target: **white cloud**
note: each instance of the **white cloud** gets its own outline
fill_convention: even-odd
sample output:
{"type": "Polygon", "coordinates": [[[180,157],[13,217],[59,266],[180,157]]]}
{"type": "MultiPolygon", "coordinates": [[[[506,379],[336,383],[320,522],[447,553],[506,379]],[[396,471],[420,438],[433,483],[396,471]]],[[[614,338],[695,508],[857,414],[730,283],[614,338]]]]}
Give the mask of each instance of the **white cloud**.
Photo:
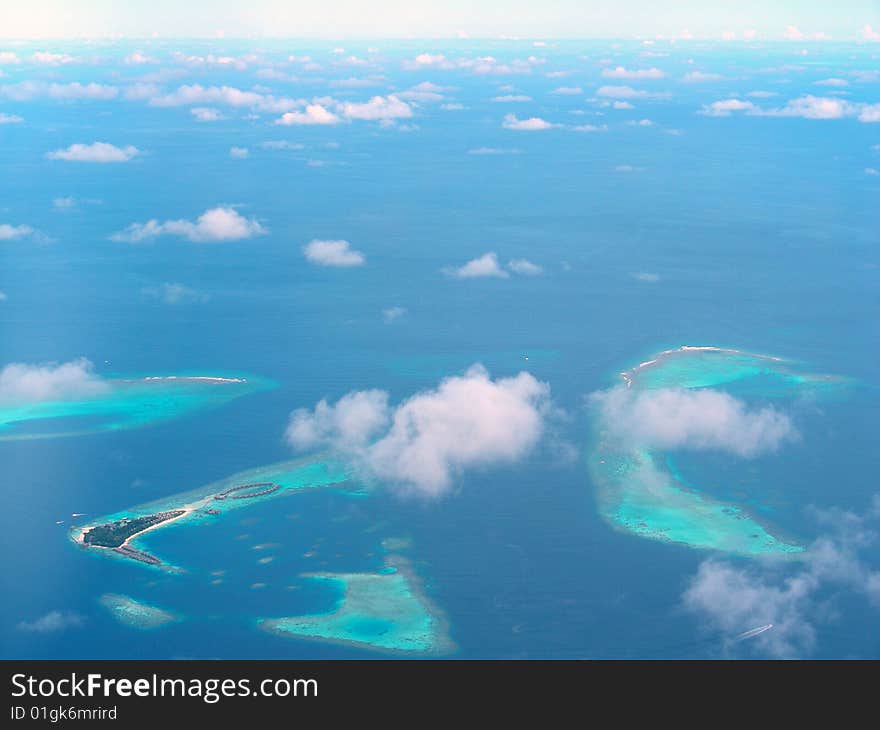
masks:
{"type": "Polygon", "coordinates": [[[880,122],[880,103],[861,106],[858,116],[858,120],[864,123],[875,123],[880,122]]]}
{"type": "Polygon", "coordinates": [[[41,51],[33,53],[30,58],[35,63],[44,65],[57,66],[72,63],[76,60],[73,57],[67,54],[59,54],[41,51]]]}
{"type": "Polygon", "coordinates": [[[580,95],[584,93],[581,87],[558,87],[549,93],[560,95],[580,95]]]}
{"type": "Polygon", "coordinates": [[[400,98],[424,102],[441,101],[445,98],[444,93],[450,89],[430,82],[422,82],[397,95],[400,98]]]}
{"type": "Polygon", "coordinates": [[[1,290],[0,291],[0,302],[4,302],[8,300],[8,297],[6,293],[1,290]]]}
{"type": "Polygon", "coordinates": [[[140,51],[135,51],[124,57],[123,62],[128,65],[142,65],[159,63],[156,59],[140,51]]]}
{"type": "Polygon", "coordinates": [[[783,108],[760,112],[764,115],[773,116],[791,116],[809,119],[838,119],[849,115],[851,106],[849,102],[840,99],[808,95],[791,101],[783,108]]]}
{"type": "Polygon", "coordinates": [[[467,154],[480,156],[489,155],[521,154],[521,150],[513,148],[504,148],[482,147],[481,147],[468,150],[467,154]]]}
{"type": "Polygon", "coordinates": [[[612,103],[612,108],[616,110],[630,110],[635,108],[635,106],[629,102],[623,101],[616,101],[612,103]]]}
{"type": "Polygon", "coordinates": [[[528,102],[532,101],[532,97],[520,94],[507,94],[493,97],[489,100],[496,103],[507,103],[528,102]]]}
{"type": "Polygon", "coordinates": [[[54,610],[35,620],[31,621],[21,621],[17,626],[18,630],[33,633],[51,633],[82,626],[85,622],[84,617],[72,612],[54,610]]]}
{"type": "Polygon", "coordinates": [[[212,122],[221,120],[225,118],[218,109],[207,107],[197,107],[189,109],[191,114],[197,122],[212,122]]]}
{"type": "Polygon", "coordinates": [[[647,448],[672,449],[721,450],[748,458],[775,451],[784,443],[797,438],[797,433],[789,417],[769,406],[759,410],[749,410],[745,403],[725,393],[708,389],[701,390],[661,389],[639,392],[620,386],[593,395],[591,400],[598,406],[601,420],[609,435],[628,444],[636,444],[647,448]]]}
{"type": "Polygon", "coordinates": [[[396,407],[389,407],[387,392],[374,390],[349,393],[333,406],[322,400],[313,411],[300,409],[292,413],[286,436],[290,444],[296,448],[330,447],[346,453],[353,463],[378,482],[390,483],[426,496],[437,496],[447,491],[466,469],[514,463],[522,459],[537,445],[545,430],[545,417],[550,408],[550,388],[525,371],[514,377],[493,380],[482,366],[474,365],[464,375],[445,378],[435,389],[417,393],[396,407]]]}
{"type": "Polygon", "coordinates": [[[640,120],[630,120],[626,123],[630,126],[634,126],[647,127],[654,126],[654,122],[649,119],[645,118],[640,120]]]}
{"type": "Polygon", "coordinates": [[[24,121],[22,117],[15,115],[8,114],[4,113],[0,113],[0,124],[11,124],[20,123],[24,121]]]}
{"type": "Polygon", "coordinates": [[[778,93],[769,91],[761,90],[758,90],[750,92],[745,96],[752,98],[771,98],[779,95],[778,93]]]}
{"type": "Polygon", "coordinates": [[[264,96],[256,92],[248,91],[243,91],[237,88],[228,86],[215,86],[205,87],[198,84],[181,86],[172,93],[150,99],[150,105],[162,107],[189,106],[199,104],[218,104],[236,107],[249,106],[259,106],[264,100],[264,96]]]}
{"type": "Polygon", "coordinates": [[[334,267],[355,267],[363,265],[366,259],[363,253],[352,249],[349,242],[345,240],[321,240],[315,239],[308,243],[303,250],[305,256],[308,261],[316,265],[334,267]]]}
{"type": "Polygon", "coordinates": [[[60,197],[53,199],[53,207],[55,210],[64,212],[73,210],[76,206],[76,199],[72,196],[67,196],[63,197],[60,197]]]}
{"type": "Polygon", "coordinates": [[[812,543],[797,562],[779,561],[740,568],[724,561],[712,559],[703,562],[682,596],[684,608],[702,617],[714,629],[723,632],[725,649],[750,648],[777,658],[796,658],[810,653],[818,642],[818,627],[832,615],[826,595],[832,589],[845,588],[865,597],[873,605],[880,607],[880,572],[869,567],[861,556],[862,551],[877,540],[878,536],[874,523],[880,515],[880,499],[874,498],[874,507],[860,515],[837,510],[823,511],[813,510],[815,518],[829,530],[812,543]],[[773,627],[757,634],[751,634],[751,628],[773,627]]]}
{"type": "Polygon", "coordinates": [[[0,241],[11,240],[28,237],[36,233],[32,227],[26,225],[22,225],[0,224],[0,241]]]}
{"type": "Polygon", "coordinates": [[[48,98],[58,100],[111,100],[118,96],[119,91],[116,87],[94,83],[83,84],[75,82],[65,84],[36,81],[24,81],[16,84],[0,86],[0,96],[4,96],[15,101],[27,101],[38,98],[48,98]]]}
{"type": "Polygon", "coordinates": [[[524,258],[511,260],[508,264],[508,268],[515,273],[530,276],[536,276],[543,273],[543,268],[540,266],[524,258]]]}
{"type": "Polygon", "coordinates": [[[20,60],[15,52],[5,51],[0,51],[0,65],[6,65],[19,64],[20,60]]]}
{"type": "Polygon", "coordinates": [[[788,25],[784,33],[784,37],[789,40],[801,40],[805,38],[804,34],[798,27],[793,25],[788,25]]]}
{"type": "Polygon", "coordinates": [[[574,131],[590,133],[597,132],[604,132],[608,130],[608,126],[604,124],[600,125],[586,124],[581,125],[577,125],[570,128],[574,131]]]}
{"type": "Polygon", "coordinates": [[[410,118],[413,114],[411,106],[394,95],[388,95],[387,97],[379,96],[372,97],[368,102],[360,103],[346,102],[342,104],[341,110],[343,115],[349,119],[372,120],[382,120],[402,118],[410,118]]]}
{"type": "Polygon", "coordinates": [[[340,88],[349,89],[379,86],[383,82],[383,77],[368,77],[364,78],[352,77],[347,78],[334,79],[329,82],[329,85],[334,88],[340,88]]]}
{"type": "Polygon", "coordinates": [[[326,400],[321,400],[312,411],[305,409],[297,409],[291,415],[285,435],[288,442],[299,451],[329,446],[346,451],[363,447],[390,423],[387,392],[379,390],[352,391],[331,406],[326,400]]]}
{"type": "Polygon", "coordinates": [[[704,106],[701,113],[707,116],[729,116],[732,112],[747,111],[753,111],[757,109],[754,103],[734,98],[716,101],[708,105],[704,106]]]}
{"type": "Polygon", "coordinates": [[[540,131],[549,129],[558,126],[539,117],[532,117],[524,119],[519,119],[513,114],[506,114],[502,124],[503,128],[518,131],[540,131]]]}
{"type": "Polygon", "coordinates": [[[716,81],[722,80],[724,77],[719,74],[696,71],[692,71],[684,75],[683,80],[688,83],[698,83],[716,81]]]}
{"type": "Polygon", "coordinates": [[[229,148],[229,153],[230,157],[241,159],[247,158],[249,155],[249,150],[245,147],[240,147],[234,146],[229,148]]]}
{"type": "Polygon", "coordinates": [[[844,79],[838,78],[829,78],[820,80],[814,82],[814,85],[824,86],[831,87],[845,87],[849,86],[849,82],[844,79]]]}
{"type": "MultiPolygon", "coordinates": [[[[742,111],[754,116],[777,117],[795,117],[818,120],[838,119],[854,117],[865,123],[880,122],[880,103],[871,104],[850,102],[844,99],[806,95],[790,101],[782,107],[768,109],[760,108],[751,102],[734,99],[718,101],[703,107],[702,114],[710,116],[728,116],[731,112],[742,111]]],[[[749,96],[757,96],[759,92],[754,92],[749,96]]]]}
{"type": "Polygon", "coordinates": [[[872,176],[876,176],[880,175],[880,171],[875,168],[867,167],[864,171],[866,175],[872,176]]]}
{"type": "Polygon", "coordinates": [[[622,99],[641,97],[649,96],[647,91],[635,89],[629,86],[622,86],[606,85],[600,87],[596,92],[598,96],[602,97],[622,99]]]}
{"type": "Polygon", "coordinates": [[[301,143],[296,143],[285,140],[268,140],[260,143],[259,147],[266,149],[298,150],[302,150],[305,149],[305,145],[301,143]]]}
{"type": "Polygon", "coordinates": [[[448,268],[444,269],[444,273],[454,278],[464,279],[477,278],[508,278],[509,274],[500,266],[496,252],[489,252],[479,257],[471,260],[460,267],[456,268],[448,268]]]}
{"type": "Polygon", "coordinates": [[[141,290],[142,295],[148,298],[157,300],[165,304],[172,305],[191,303],[203,303],[209,301],[209,296],[203,293],[177,282],[166,282],[156,286],[150,287],[146,287],[141,290]]]}
{"type": "Polygon", "coordinates": [[[606,78],[619,79],[657,79],[665,77],[665,73],[658,68],[642,69],[636,69],[630,70],[622,66],[618,66],[612,69],[606,68],[602,70],[602,76],[606,78]]]}
{"type": "Polygon", "coordinates": [[[390,324],[404,317],[407,313],[407,309],[399,306],[393,306],[382,310],[383,321],[387,324],[390,324]]]}
{"type": "Polygon", "coordinates": [[[419,71],[427,69],[454,70],[464,70],[479,75],[495,74],[499,75],[522,74],[529,74],[536,65],[544,64],[544,60],[531,55],[526,59],[517,59],[504,63],[491,56],[451,59],[441,54],[421,53],[413,59],[404,61],[402,66],[406,69],[419,71]]]}
{"type": "Polygon", "coordinates": [[[247,69],[248,65],[259,61],[259,57],[254,54],[248,54],[240,57],[230,56],[218,56],[213,54],[209,54],[205,56],[191,55],[187,55],[177,51],[172,54],[176,63],[193,68],[223,69],[233,69],[241,71],[247,69]]]}
{"type": "Polygon", "coordinates": [[[874,41],[880,41],[880,31],[876,31],[870,24],[865,24],[862,30],[862,35],[865,40],[874,41]]]}
{"type": "Polygon", "coordinates": [[[137,243],[165,235],[179,236],[194,242],[219,242],[246,239],[266,233],[266,229],[255,219],[248,219],[239,214],[234,208],[221,206],[206,211],[194,222],[185,219],[171,220],[161,222],[153,218],[145,223],[133,223],[127,229],[111,236],[111,240],[130,243],[137,243]]]}
{"type": "Polygon", "coordinates": [[[632,274],[632,277],[638,281],[649,283],[655,283],[660,282],[661,278],[658,274],[650,272],[636,272],[632,274]]]}
{"type": "Polygon", "coordinates": [[[109,386],[94,373],[92,363],[83,358],[61,364],[54,363],[42,364],[10,363],[0,370],[0,403],[29,403],[60,400],[95,395],[106,391],[109,386]]]}
{"type": "Polygon", "coordinates": [[[787,116],[800,117],[808,119],[838,119],[850,116],[855,116],[862,122],[873,122],[880,121],[880,104],[853,104],[847,101],[835,98],[817,97],[808,95],[789,102],[785,107],[763,111],[761,115],[772,116],[787,116]]]}
{"type": "Polygon", "coordinates": [[[100,163],[120,163],[129,161],[141,153],[136,147],[129,145],[121,148],[107,142],[95,142],[91,144],[72,144],[68,148],[52,151],[46,154],[47,159],[81,162],[100,163]]]}
{"type": "Polygon", "coordinates": [[[440,54],[421,53],[412,60],[404,62],[404,65],[412,69],[417,69],[435,67],[445,67],[451,63],[444,55],[440,54]]]}
{"type": "Polygon", "coordinates": [[[799,575],[778,585],[768,581],[754,572],[719,561],[710,560],[702,563],[683,596],[684,606],[691,612],[700,614],[716,628],[727,634],[728,649],[748,631],[765,626],[772,627],[749,640],[775,657],[793,657],[812,648],[816,639],[814,628],[804,615],[816,585],[808,574],[799,575]]]}
{"type": "Polygon", "coordinates": [[[330,125],[339,123],[341,121],[339,117],[324,106],[320,104],[307,104],[304,111],[293,111],[284,113],[275,123],[281,125],[330,125]]]}

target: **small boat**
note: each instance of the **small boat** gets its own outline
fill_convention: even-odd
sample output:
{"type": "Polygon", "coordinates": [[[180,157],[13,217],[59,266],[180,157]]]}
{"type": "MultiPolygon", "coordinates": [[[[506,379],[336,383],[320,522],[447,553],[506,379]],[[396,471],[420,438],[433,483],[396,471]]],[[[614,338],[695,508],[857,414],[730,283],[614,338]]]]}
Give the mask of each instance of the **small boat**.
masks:
{"type": "Polygon", "coordinates": [[[773,624],[771,623],[748,630],[735,637],[734,641],[740,641],[755,637],[773,628],[773,624]]]}

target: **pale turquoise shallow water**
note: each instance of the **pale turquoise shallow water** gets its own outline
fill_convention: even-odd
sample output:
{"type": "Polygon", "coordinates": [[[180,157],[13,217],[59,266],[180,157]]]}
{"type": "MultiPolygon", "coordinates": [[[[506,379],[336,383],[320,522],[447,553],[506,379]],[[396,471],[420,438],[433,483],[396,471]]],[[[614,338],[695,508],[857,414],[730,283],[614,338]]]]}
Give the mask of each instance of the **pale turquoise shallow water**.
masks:
{"type": "Polygon", "coordinates": [[[142,630],[153,630],[181,620],[180,616],[156,606],[135,599],[127,595],[107,593],[100,597],[99,601],[102,607],[107,610],[114,619],[126,627],[142,630]]]}
{"type": "Polygon", "coordinates": [[[342,643],[391,652],[411,654],[447,654],[453,649],[444,620],[418,588],[418,578],[407,568],[390,571],[384,569],[375,573],[341,574],[308,574],[309,579],[329,583],[341,596],[331,611],[320,614],[261,619],[258,625],[265,630],[284,636],[342,643]]]}
{"type": "Polygon", "coordinates": [[[67,436],[132,428],[171,420],[197,410],[219,406],[235,398],[275,387],[275,383],[267,378],[251,375],[234,377],[181,375],[171,376],[109,379],[102,381],[102,388],[89,396],[57,400],[23,403],[12,402],[0,405],[0,439],[19,439],[67,436]]]}
{"type": "MultiPolygon", "coordinates": [[[[588,468],[597,488],[596,496],[601,513],[613,526],[645,538],[746,556],[795,555],[804,549],[802,542],[763,522],[742,505],[716,499],[683,480],[678,470],[671,468],[663,453],[653,453],[635,445],[627,445],[625,439],[607,437],[598,421],[587,449],[588,468]]],[[[733,386],[751,396],[792,400],[805,395],[821,396],[829,391],[837,393],[846,385],[845,379],[799,372],[796,365],[776,357],[711,347],[683,347],[665,352],[622,374],[627,388],[635,391],[667,388],[692,390],[704,388],[722,389],[733,386]]]]}

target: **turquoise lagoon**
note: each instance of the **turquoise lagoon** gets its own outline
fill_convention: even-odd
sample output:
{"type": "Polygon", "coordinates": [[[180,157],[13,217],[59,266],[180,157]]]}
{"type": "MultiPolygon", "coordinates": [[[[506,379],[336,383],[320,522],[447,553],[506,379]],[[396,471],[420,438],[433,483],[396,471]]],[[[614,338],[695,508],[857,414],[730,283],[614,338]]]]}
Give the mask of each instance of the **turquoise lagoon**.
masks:
{"type": "Polygon", "coordinates": [[[337,574],[333,573],[305,574],[306,579],[328,583],[338,594],[338,599],[330,611],[319,614],[260,619],[259,626],[265,630],[283,636],[341,643],[395,653],[412,654],[447,654],[454,650],[442,612],[434,607],[419,584],[420,579],[401,556],[388,556],[386,567],[374,573],[337,574]]]}
{"type": "Polygon", "coordinates": [[[275,387],[275,383],[267,378],[251,375],[229,376],[207,375],[169,375],[128,378],[111,378],[100,382],[103,386],[87,396],[58,400],[24,403],[9,402],[0,404],[0,439],[25,439],[80,435],[97,432],[127,429],[170,420],[201,409],[216,407],[241,396],[275,387]]]}
{"type": "MultiPolygon", "coordinates": [[[[742,506],[717,499],[686,481],[667,454],[651,452],[608,437],[597,418],[587,452],[587,461],[601,513],[613,526],[646,538],[751,557],[766,555],[796,555],[804,550],[803,543],[760,520],[742,506]]],[[[780,400],[823,396],[840,391],[850,382],[845,378],[800,372],[796,364],[777,357],[715,347],[682,346],[662,353],[621,374],[627,388],[634,390],[715,388],[729,391],[738,395],[780,400]]]]}

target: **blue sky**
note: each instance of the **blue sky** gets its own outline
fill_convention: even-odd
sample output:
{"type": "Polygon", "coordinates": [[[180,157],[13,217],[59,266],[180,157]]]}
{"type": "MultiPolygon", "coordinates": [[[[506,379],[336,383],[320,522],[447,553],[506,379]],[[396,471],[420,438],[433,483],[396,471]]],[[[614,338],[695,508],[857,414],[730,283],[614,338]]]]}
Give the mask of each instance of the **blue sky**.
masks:
{"type": "Polygon", "coordinates": [[[805,2],[796,0],[720,2],[709,0],[623,0],[598,2],[514,0],[473,2],[469,0],[451,0],[441,3],[424,0],[328,0],[324,2],[289,0],[194,0],[184,3],[174,0],[32,0],[26,3],[4,2],[0,8],[0,32],[5,37],[209,37],[272,36],[336,38],[343,37],[494,37],[506,35],[530,37],[598,37],[671,36],[720,37],[724,34],[758,38],[804,40],[818,37],[847,40],[869,36],[880,28],[880,3],[875,0],[847,0],[835,3],[805,2]]]}

